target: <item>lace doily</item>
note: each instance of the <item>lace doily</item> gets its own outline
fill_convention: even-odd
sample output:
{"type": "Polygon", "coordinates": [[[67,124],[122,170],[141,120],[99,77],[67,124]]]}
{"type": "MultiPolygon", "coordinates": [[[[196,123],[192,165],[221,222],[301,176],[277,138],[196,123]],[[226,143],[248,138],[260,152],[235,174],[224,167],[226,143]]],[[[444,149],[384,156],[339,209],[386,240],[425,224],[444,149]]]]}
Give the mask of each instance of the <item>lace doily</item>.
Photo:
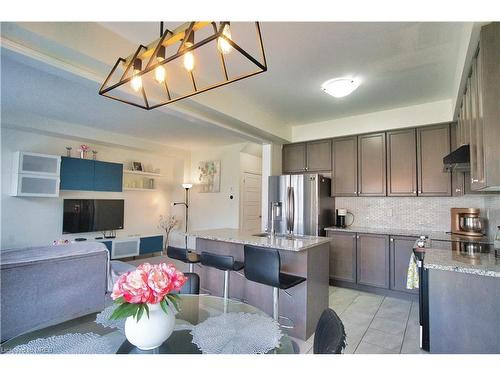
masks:
{"type": "MultiPolygon", "coordinates": [[[[110,319],[110,317],[117,306],[115,305],[111,305],[106,308],[96,316],[95,323],[99,324],[105,327],[115,328],[124,333],[125,319],[114,320],[110,319]]],[[[177,319],[175,324],[174,331],[181,330],[190,330],[194,327],[192,324],[186,321],[177,319]]]]}
{"type": "Polygon", "coordinates": [[[71,333],[63,335],[36,339],[22,345],[18,345],[8,352],[10,354],[103,354],[112,352],[112,349],[106,340],[94,333],[71,333]]]}
{"type": "Polygon", "coordinates": [[[277,323],[269,317],[257,314],[238,312],[240,313],[228,313],[215,317],[211,317],[194,327],[191,332],[193,338],[192,342],[197,345],[204,354],[252,354],[265,353],[279,346],[280,340],[283,335],[277,323]]]}
{"type": "Polygon", "coordinates": [[[112,320],[111,321],[110,317],[117,306],[118,305],[112,305],[107,307],[101,312],[96,316],[95,323],[99,324],[105,327],[114,328],[116,328],[122,332],[124,332],[125,320],[126,319],[112,320]]]}

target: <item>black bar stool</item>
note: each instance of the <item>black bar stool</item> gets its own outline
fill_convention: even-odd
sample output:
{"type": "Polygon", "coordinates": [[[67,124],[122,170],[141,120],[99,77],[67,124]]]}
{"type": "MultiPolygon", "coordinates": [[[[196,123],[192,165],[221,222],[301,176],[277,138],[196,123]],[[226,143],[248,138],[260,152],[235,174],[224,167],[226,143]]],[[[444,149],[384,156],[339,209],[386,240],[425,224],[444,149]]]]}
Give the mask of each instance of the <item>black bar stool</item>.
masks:
{"type": "Polygon", "coordinates": [[[205,266],[212,267],[224,271],[224,286],[223,295],[226,302],[229,297],[229,283],[230,271],[238,271],[244,268],[244,263],[237,261],[235,261],[233,256],[215,254],[207,252],[201,252],[201,264],[205,266]]]}
{"type": "Polygon", "coordinates": [[[201,259],[199,255],[186,249],[177,247],[167,246],[167,255],[169,258],[178,260],[184,263],[189,264],[189,272],[194,274],[194,264],[199,263],[201,259]]]}
{"type": "MultiPolygon", "coordinates": [[[[247,279],[255,282],[273,287],[273,319],[279,323],[279,289],[286,290],[306,281],[306,278],[298,276],[280,272],[281,264],[279,250],[248,245],[244,245],[244,250],[245,260],[244,258],[245,276],[247,279]]],[[[282,326],[285,328],[294,328],[291,326],[282,326]]],[[[291,318],[283,317],[287,319],[291,321],[291,318]]]]}

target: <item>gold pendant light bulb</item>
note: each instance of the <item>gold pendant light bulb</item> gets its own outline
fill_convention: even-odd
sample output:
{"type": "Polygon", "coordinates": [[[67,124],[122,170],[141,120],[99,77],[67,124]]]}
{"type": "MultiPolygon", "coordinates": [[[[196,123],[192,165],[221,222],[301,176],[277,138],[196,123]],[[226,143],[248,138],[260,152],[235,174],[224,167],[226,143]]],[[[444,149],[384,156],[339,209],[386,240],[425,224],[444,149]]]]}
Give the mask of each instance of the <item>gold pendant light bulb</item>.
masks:
{"type": "MultiPolygon", "coordinates": [[[[219,51],[224,54],[227,54],[231,52],[233,48],[228,41],[221,37],[219,37],[217,41],[217,46],[219,51]]],[[[226,24],[223,29],[222,33],[226,38],[231,39],[231,34],[229,24],[226,24]]]]}
{"type": "MultiPolygon", "coordinates": [[[[159,83],[163,83],[165,80],[166,73],[165,68],[161,65],[155,68],[155,80],[159,83]]],[[[159,62],[163,60],[159,59],[158,59],[159,62]]]]}
{"type": "Polygon", "coordinates": [[[137,70],[134,70],[134,75],[131,81],[131,86],[134,91],[138,92],[142,87],[142,78],[137,74],[141,71],[137,70]]]}
{"type": "MultiPolygon", "coordinates": [[[[189,71],[192,71],[194,68],[195,63],[194,54],[190,51],[184,54],[183,63],[185,69],[189,71]]],[[[185,45],[187,47],[191,47],[193,44],[189,42],[186,42],[185,45]]]]}

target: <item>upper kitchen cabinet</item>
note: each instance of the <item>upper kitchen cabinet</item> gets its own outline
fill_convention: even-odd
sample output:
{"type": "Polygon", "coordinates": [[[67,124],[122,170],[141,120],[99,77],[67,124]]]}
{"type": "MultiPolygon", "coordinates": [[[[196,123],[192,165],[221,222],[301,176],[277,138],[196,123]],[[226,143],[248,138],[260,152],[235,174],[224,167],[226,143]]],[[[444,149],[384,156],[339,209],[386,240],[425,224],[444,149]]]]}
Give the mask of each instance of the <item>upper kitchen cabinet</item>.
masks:
{"type": "Polygon", "coordinates": [[[304,172],[306,169],[306,143],[294,143],[292,144],[287,144],[283,145],[283,173],[295,173],[304,172]]]}
{"type": "Polygon", "coordinates": [[[331,147],[332,143],[330,139],[326,140],[322,140],[311,142],[306,143],[306,160],[307,164],[306,168],[307,172],[313,172],[330,171],[332,163],[332,155],[331,147]]]}
{"type": "Polygon", "coordinates": [[[321,140],[304,143],[287,144],[283,146],[283,173],[325,172],[329,172],[331,169],[331,139],[326,140],[321,140]]]}
{"type": "Polygon", "coordinates": [[[414,128],[410,129],[391,131],[387,132],[387,196],[417,196],[416,143],[416,132],[414,128]]]}
{"type": "Polygon", "coordinates": [[[377,133],[358,136],[358,196],[386,196],[386,154],[385,133],[377,133]]]}
{"type": "Polygon", "coordinates": [[[492,23],[481,28],[478,55],[472,66],[470,102],[475,106],[472,116],[470,148],[471,152],[471,190],[494,191],[500,190],[500,72],[500,23],[492,23]]]}
{"type": "Polygon", "coordinates": [[[450,153],[450,128],[449,124],[419,128],[417,128],[417,148],[418,196],[451,196],[451,173],[443,171],[443,157],[450,153]]]}
{"type": "Polygon", "coordinates": [[[332,196],[357,196],[358,192],[358,176],[357,165],[358,145],[357,136],[350,137],[333,139],[332,146],[333,150],[332,155],[332,182],[331,184],[332,196]]]}

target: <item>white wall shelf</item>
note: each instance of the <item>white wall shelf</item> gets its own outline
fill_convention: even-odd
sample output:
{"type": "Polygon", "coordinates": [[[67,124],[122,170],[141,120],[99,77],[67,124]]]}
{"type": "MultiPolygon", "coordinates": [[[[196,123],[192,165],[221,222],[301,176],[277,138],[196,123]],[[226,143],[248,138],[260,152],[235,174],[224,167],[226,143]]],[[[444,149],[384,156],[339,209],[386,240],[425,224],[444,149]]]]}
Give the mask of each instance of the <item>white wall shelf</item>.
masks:
{"type": "Polygon", "coordinates": [[[122,171],[126,174],[129,174],[145,176],[158,177],[162,177],[160,173],[148,172],[141,171],[137,171],[125,169],[122,171]]]}
{"type": "Polygon", "coordinates": [[[125,188],[124,186],[123,191],[155,191],[158,189],[144,188],[125,188]]]}

